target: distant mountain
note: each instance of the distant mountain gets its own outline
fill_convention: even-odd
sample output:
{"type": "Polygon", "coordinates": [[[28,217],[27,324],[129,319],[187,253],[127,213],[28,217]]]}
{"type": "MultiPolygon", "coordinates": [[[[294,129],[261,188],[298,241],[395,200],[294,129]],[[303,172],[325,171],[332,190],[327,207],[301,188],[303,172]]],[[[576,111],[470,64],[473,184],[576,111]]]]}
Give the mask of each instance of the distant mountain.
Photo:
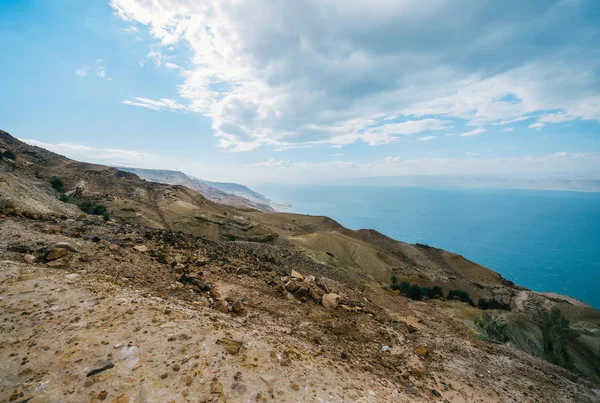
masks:
{"type": "Polygon", "coordinates": [[[274,211],[270,204],[270,200],[263,195],[252,190],[245,186],[235,183],[222,183],[205,181],[201,179],[189,176],[179,171],[147,169],[123,167],[118,167],[119,170],[136,174],[141,178],[152,182],[163,183],[173,185],[182,185],[197,191],[209,200],[219,203],[233,206],[251,208],[266,212],[274,211]]]}
{"type": "Polygon", "coordinates": [[[556,176],[552,177],[530,178],[506,177],[482,176],[452,175],[437,175],[427,176],[423,175],[421,176],[371,177],[354,179],[352,183],[359,183],[375,185],[418,186],[437,186],[483,188],[516,189],[549,190],[600,192],[600,177],[589,176],[565,177],[556,176]]]}

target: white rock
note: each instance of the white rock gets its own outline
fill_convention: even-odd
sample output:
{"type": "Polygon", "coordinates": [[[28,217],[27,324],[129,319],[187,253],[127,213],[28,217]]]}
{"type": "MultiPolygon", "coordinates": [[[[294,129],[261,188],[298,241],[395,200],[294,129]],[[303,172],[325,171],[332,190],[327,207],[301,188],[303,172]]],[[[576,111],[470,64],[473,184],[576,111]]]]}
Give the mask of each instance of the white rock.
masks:
{"type": "Polygon", "coordinates": [[[381,349],[382,353],[383,352],[389,351],[390,347],[386,345],[385,347],[384,345],[381,349]]]}
{"type": "Polygon", "coordinates": [[[338,306],[340,298],[341,297],[337,294],[332,293],[328,294],[324,294],[322,298],[322,305],[326,308],[330,309],[334,309],[338,306]]]}
{"type": "Polygon", "coordinates": [[[293,279],[302,281],[304,278],[304,276],[298,272],[294,270],[292,270],[290,278],[291,277],[293,279]]]}
{"type": "Polygon", "coordinates": [[[76,281],[80,279],[80,275],[79,275],[75,273],[72,273],[67,275],[66,274],[65,278],[70,281],[76,281]]]}

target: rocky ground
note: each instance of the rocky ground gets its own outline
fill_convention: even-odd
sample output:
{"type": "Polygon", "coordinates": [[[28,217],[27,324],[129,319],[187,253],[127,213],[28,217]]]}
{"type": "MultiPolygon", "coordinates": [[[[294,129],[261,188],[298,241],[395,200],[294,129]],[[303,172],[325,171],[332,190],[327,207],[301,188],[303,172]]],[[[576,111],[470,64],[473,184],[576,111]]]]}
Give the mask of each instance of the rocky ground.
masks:
{"type": "Polygon", "coordinates": [[[213,401],[250,402],[284,401],[321,402],[598,402],[600,391],[574,374],[505,345],[484,343],[478,340],[459,314],[466,309],[460,302],[415,302],[393,295],[367,277],[357,276],[346,282],[337,269],[322,265],[293,250],[245,242],[217,242],[176,232],[109,223],[82,217],[76,219],[42,215],[31,217],[2,217],[0,226],[0,400],[19,402],[209,402],[213,401]]]}

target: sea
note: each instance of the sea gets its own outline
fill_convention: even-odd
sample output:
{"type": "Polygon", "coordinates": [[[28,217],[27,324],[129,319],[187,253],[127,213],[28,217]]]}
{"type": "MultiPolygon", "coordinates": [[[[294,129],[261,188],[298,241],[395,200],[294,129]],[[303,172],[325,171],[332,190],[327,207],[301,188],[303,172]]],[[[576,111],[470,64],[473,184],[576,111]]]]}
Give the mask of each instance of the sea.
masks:
{"type": "Polygon", "coordinates": [[[394,239],[410,243],[421,243],[454,252],[500,273],[510,281],[536,291],[559,293],[574,297],[600,310],[600,193],[559,191],[455,188],[434,188],[356,185],[280,185],[270,184],[253,187],[270,199],[291,204],[290,212],[329,216],[350,229],[374,229],[394,239]]]}

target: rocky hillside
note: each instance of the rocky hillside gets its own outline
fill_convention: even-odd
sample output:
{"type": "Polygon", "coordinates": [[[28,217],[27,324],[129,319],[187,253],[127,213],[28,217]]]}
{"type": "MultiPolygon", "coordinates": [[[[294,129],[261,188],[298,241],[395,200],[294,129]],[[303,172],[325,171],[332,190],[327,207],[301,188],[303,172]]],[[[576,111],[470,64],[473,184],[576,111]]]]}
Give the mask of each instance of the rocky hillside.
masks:
{"type": "Polygon", "coordinates": [[[0,131],[0,151],[14,154],[0,159],[0,359],[0,399],[7,401],[71,401],[155,402],[174,401],[374,401],[593,402],[600,400],[599,312],[567,297],[539,294],[514,285],[496,273],[458,255],[424,245],[400,243],[371,230],[350,231],[329,218],[266,212],[216,204],[189,188],[145,181],[133,174],[102,166],[77,162],[23,143],[0,131]],[[536,315],[555,307],[571,324],[565,346],[563,368],[545,361],[544,337],[552,336],[536,315]],[[415,301],[392,287],[404,281],[425,287],[440,287],[442,295],[415,301]],[[445,298],[452,289],[466,292],[476,303],[480,297],[503,302],[505,309],[482,310],[467,303],[445,298]],[[82,213],[73,200],[107,207],[106,217],[82,213]],[[53,178],[60,178],[64,189],[52,188],[53,178]]]}
{"type": "Polygon", "coordinates": [[[167,184],[185,186],[198,192],[208,199],[217,203],[244,208],[251,208],[266,212],[274,211],[270,205],[270,201],[263,196],[242,185],[231,183],[226,183],[210,182],[188,176],[182,172],[169,170],[148,169],[119,167],[120,170],[136,174],[141,178],[149,181],[167,184]]]}

